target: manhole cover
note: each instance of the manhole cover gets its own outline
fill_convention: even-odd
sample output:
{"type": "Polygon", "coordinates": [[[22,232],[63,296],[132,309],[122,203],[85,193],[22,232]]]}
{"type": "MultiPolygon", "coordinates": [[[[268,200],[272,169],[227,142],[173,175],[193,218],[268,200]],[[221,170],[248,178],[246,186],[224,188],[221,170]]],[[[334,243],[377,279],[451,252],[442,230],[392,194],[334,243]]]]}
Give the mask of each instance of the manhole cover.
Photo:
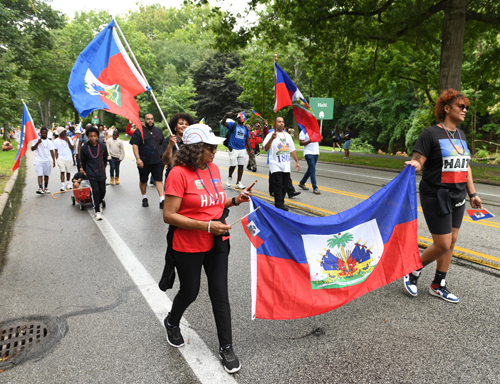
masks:
{"type": "Polygon", "coordinates": [[[42,317],[37,318],[14,320],[0,324],[0,371],[18,364],[25,360],[42,356],[44,352],[48,350],[56,343],[60,341],[67,331],[67,326],[66,322],[56,318],[42,317]]]}

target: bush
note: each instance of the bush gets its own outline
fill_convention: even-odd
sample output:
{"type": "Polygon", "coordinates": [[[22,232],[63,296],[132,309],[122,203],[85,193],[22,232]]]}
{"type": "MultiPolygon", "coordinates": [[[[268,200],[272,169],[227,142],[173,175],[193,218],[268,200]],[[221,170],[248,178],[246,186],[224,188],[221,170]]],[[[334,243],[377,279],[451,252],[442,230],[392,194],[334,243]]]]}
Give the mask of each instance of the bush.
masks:
{"type": "Polygon", "coordinates": [[[362,140],[358,138],[354,138],[351,142],[350,148],[352,151],[368,153],[375,153],[375,148],[370,144],[366,141],[363,142],[362,140]]]}

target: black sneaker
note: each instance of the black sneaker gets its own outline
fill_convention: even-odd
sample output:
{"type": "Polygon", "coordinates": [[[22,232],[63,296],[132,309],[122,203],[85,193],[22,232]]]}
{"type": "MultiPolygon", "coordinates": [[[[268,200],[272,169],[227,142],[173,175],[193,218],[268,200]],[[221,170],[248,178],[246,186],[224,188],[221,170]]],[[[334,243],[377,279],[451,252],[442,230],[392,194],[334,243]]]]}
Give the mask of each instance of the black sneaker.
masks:
{"type": "Polygon", "coordinates": [[[144,207],[148,207],[149,206],[148,201],[148,199],[147,198],[143,198],[142,202],[142,206],[144,207]]]}
{"type": "Polygon", "coordinates": [[[166,318],[165,316],[164,323],[164,328],[165,326],[167,336],[166,337],[169,344],[174,347],[178,348],[184,345],[184,340],[180,331],[180,330],[179,326],[169,326],[168,323],[168,319],[170,315],[170,312],[166,318]]]}
{"type": "Polygon", "coordinates": [[[223,348],[220,348],[219,353],[220,359],[221,359],[224,366],[224,369],[229,373],[234,373],[240,370],[241,366],[239,360],[235,354],[233,349],[231,345],[228,346],[223,348]]]}
{"type": "Polygon", "coordinates": [[[159,204],[159,208],[162,209],[163,209],[164,205],[164,200],[162,200],[159,204]]]}
{"type": "Polygon", "coordinates": [[[291,194],[288,194],[289,198],[292,198],[301,194],[301,192],[299,191],[294,191],[296,192],[292,192],[291,194]]]}
{"type": "Polygon", "coordinates": [[[289,211],[288,207],[284,206],[276,206],[276,208],[286,211],[289,211]]]}

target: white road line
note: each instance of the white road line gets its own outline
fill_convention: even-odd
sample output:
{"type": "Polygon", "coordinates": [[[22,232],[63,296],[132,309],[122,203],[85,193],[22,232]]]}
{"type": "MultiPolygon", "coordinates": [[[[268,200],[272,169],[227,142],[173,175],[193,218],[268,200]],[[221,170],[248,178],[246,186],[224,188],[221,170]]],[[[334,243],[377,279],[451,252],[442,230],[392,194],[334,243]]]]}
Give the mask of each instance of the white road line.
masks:
{"type": "MultiPolygon", "coordinates": [[[[96,223],[99,228],[125,269],[144,297],[163,327],[163,320],[172,304],[167,295],[160,290],[157,283],[140,262],[107,220],[104,217],[103,220],[96,223]]],[[[230,374],[226,373],[218,359],[207,346],[200,337],[190,326],[184,316],[181,321],[182,333],[186,343],[179,351],[191,368],[201,383],[222,383],[235,384],[236,382],[230,374]]],[[[94,217],[94,212],[89,210],[90,216],[94,217]]]]}

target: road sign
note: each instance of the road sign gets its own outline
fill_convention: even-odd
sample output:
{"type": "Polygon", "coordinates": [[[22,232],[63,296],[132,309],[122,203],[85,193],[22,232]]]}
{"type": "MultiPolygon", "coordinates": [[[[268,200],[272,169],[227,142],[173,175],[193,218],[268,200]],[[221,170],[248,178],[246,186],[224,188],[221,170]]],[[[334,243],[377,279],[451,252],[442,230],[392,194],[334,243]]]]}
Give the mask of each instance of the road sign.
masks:
{"type": "Polygon", "coordinates": [[[98,116],[93,116],[91,120],[92,125],[93,124],[97,124],[99,123],[99,119],[98,116]]]}
{"type": "Polygon", "coordinates": [[[318,120],[333,120],[334,102],[334,98],[311,98],[309,104],[318,120]]]}

